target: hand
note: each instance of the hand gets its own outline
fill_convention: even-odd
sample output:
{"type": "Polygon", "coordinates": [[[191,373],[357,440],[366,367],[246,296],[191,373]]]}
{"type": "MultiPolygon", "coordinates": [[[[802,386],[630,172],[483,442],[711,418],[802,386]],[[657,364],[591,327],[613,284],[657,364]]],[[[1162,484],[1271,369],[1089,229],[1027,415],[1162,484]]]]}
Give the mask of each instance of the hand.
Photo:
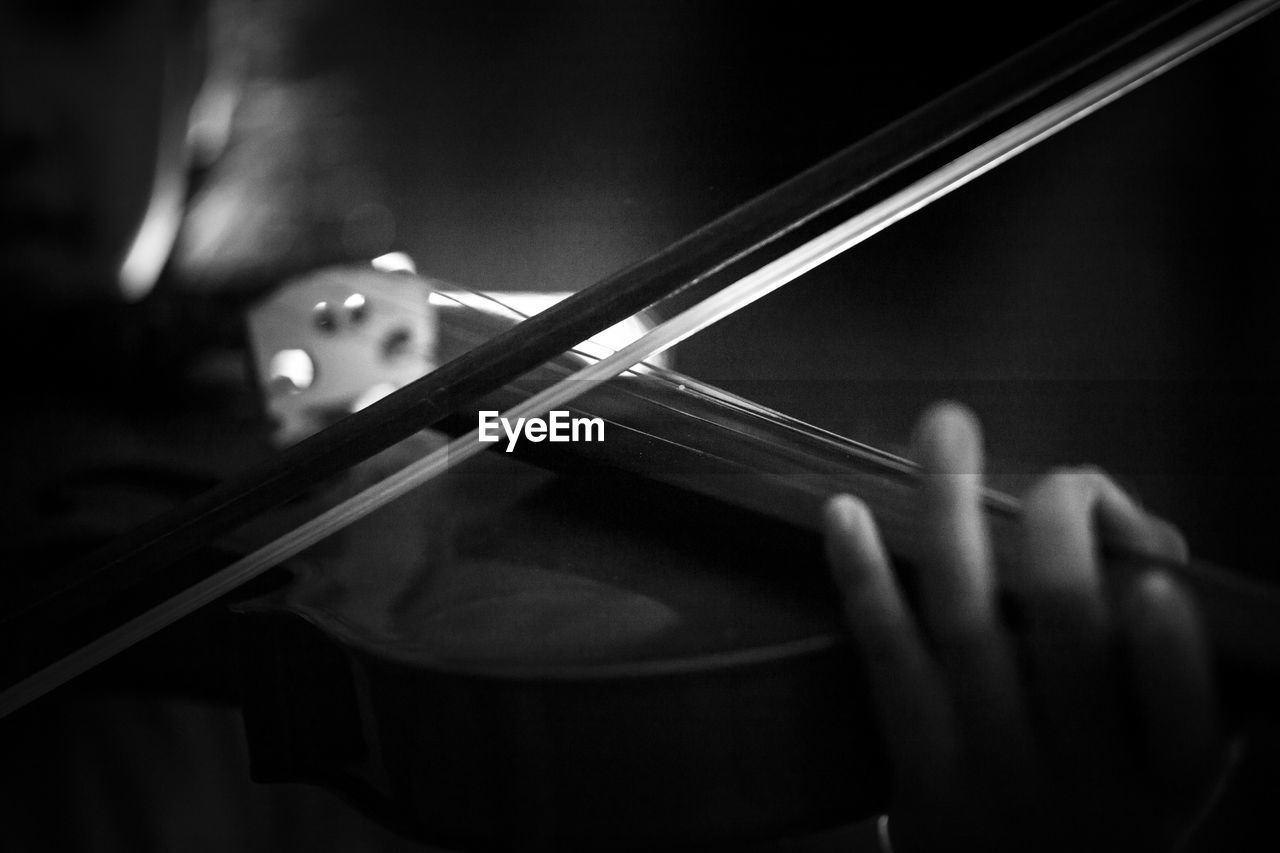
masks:
{"type": "Polygon", "coordinates": [[[1115,599],[1103,593],[1099,544],[1184,562],[1187,548],[1174,528],[1144,512],[1110,480],[1093,470],[1064,471],[1047,477],[1025,498],[1020,527],[1021,560],[997,572],[979,500],[983,462],[978,427],[971,413],[945,403],[928,412],[918,428],[912,449],[924,472],[918,495],[914,600],[908,602],[867,509],[853,497],[837,496],[826,507],[827,548],[856,644],[861,652],[894,776],[889,826],[894,851],[1165,850],[1176,848],[1204,811],[1225,763],[1202,628],[1192,601],[1167,574],[1151,570],[1115,599]],[[1001,618],[1005,594],[1018,607],[1018,634],[1001,618]]]}

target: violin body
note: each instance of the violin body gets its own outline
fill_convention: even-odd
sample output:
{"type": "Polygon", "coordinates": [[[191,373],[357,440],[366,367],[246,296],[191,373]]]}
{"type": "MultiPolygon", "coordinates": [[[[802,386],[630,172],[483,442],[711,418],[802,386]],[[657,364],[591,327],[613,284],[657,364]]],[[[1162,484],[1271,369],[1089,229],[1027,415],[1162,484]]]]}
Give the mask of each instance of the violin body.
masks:
{"type": "MultiPolygon", "coordinates": [[[[509,846],[648,848],[784,836],[841,825],[876,814],[887,802],[888,778],[874,720],[814,528],[826,494],[856,492],[875,505],[886,540],[901,559],[911,559],[914,465],[823,431],[667,369],[646,367],[580,397],[571,415],[603,418],[606,441],[568,446],[527,441],[471,459],[308,552],[291,586],[236,607],[243,658],[245,716],[255,773],[261,780],[318,782],[340,789],[381,820],[423,840],[471,849],[509,846]]],[[[1253,707],[1277,708],[1280,661],[1273,628],[1280,601],[1275,592],[1197,564],[1175,570],[1201,600],[1228,684],[1253,707]]],[[[355,470],[351,490],[443,444],[443,435],[425,431],[355,470]]],[[[440,331],[446,346],[469,346],[509,320],[473,310],[446,312],[440,331]]],[[[990,491],[985,500],[997,552],[1004,564],[1014,563],[1016,500],[990,491]]],[[[485,398],[480,409],[504,410],[580,360],[571,354],[485,398]]],[[[1114,559],[1113,580],[1146,568],[1142,561],[1114,559]]],[[[454,417],[440,427],[463,434],[473,425],[454,417]]]]}
{"type": "MultiPolygon", "coordinates": [[[[318,782],[337,787],[384,821],[425,840],[468,848],[520,844],[622,848],[767,837],[841,824],[875,813],[884,804],[884,764],[816,534],[790,521],[817,517],[816,499],[787,502],[772,489],[772,514],[752,509],[750,494],[764,468],[784,468],[788,441],[736,443],[715,432],[714,419],[785,435],[791,428],[758,411],[735,412],[705,384],[654,368],[589,394],[573,411],[604,415],[606,440],[590,448],[524,442],[519,448],[540,467],[496,449],[453,470],[307,553],[289,587],[236,607],[246,719],[255,776],[261,780],[318,782]],[[681,486],[721,483],[713,497],[681,486]],[[750,465],[738,457],[748,448],[757,456],[750,465]]],[[[443,346],[465,347],[510,320],[472,309],[441,312],[443,346]]],[[[352,474],[361,481],[443,442],[437,433],[421,433],[352,474]]],[[[536,375],[512,384],[485,403],[501,410],[544,380],[536,375]]],[[[579,359],[568,357],[548,367],[564,371],[579,359]]]]}
{"type": "Polygon", "coordinates": [[[245,719],[256,778],[331,783],[392,825],[437,843],[475,849],[520,844],[616,849],[775,836],[849,822],[883,807],[885,772],[868,704],[858,696],[855,658],[847,645],[815,537],[717,502],[638,485],[624,477],[558,477],[499,457],[481,471],[458,472],[350,533],[355,541],[377,542],[428,518],[414,586],[387,593],[387,563],[401,558],[356,546],[351,560],[328,560],[325,575],[300,579],[286,595],[238,607],[246,681],[245,719]],[[369,573],[390,600],[371,602],[369,573]]]}

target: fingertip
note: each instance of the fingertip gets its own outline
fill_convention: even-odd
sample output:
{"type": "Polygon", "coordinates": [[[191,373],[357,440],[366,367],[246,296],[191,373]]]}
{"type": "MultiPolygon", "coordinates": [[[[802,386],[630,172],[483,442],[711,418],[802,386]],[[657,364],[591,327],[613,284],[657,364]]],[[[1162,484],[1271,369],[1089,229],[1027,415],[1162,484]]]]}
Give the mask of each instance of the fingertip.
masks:
{"type": "Polygon", "coordinates": [[[1190,596],[1172,576],[1162,570],[1150,570],[1139,576],[1133,584],[1128,597],[1128,632],[1135,662],[1148,678],[1158,678],[1166,684],[1179,684],[1184,694],[1194,692],[1193,686],[1198,684],[1201,691],[1208,682],[1210,665],[1206,639],[1198,612],[1190,596]]]}
{"type": "Polygon", "coordinates": [[[980,474],[982,466],[982,440],[980,424],[976,416],[968,407],[953,401],[944,401],[931,405],[920,418],[912,438],[913,453],[918,462],[929,472],[951,474],[980,474]]]}
{"type": "Polygon", "coordinates": [[[825,522],[824,526],[828,534],[858,537],[864,536],[874,528],[874,521],[870,510],[862,500],[850,494],[838,494],[829,498],[824,509],[825,522]]]}
{"type": "Polygon", "coordinates": [[[1190,551],[1185,537],[1176,526],[1160,518],[1149,516],[1150,520],[1156,530],[1159,541],[1157,548],[1158,554],[1177,564],[1186,564],[1190,557],[1190,551]]]}
{"type": "Polygon", "coordinates": [[[1138,501],[1112,478],[1099,469],[1082,469],[1096,485],[1096,490],[1099,497],[1099,519],[1101,523],[1101,534],[1107,544],[1131,551],[1136,556],[1147,556],[1181,564],[1189,559],[1189,551],[1185,538],[1175,526],[1144,509],[1138,501]]]}
{"type": "Polygon", "coordinates": [[[846,592],[864,582],[868,576],[880,576],[889,574],[889,560],[874,519],[868,507],[858,498],[842,493],[829,499],[825,508],[825,548],[830,568],[839,586],[846,592]]]}
{"type": "Polygon", "coordinates": [[[827,528],[846,529],[855,524],[858,516],[868,511],[862,501],[852,495],[845,493],[839,493],[828,498],[824,507],[824,516],[827,528]]]}
{"type": "Polygon", "coordinates": [[[1131,598],[1131,616],[1134,629],[1148,636],[1166,633],[1171,630],[1177,630],[1176,626],[1194,625],[1196,616],[1190,600],[1173,578],[1164,571],[1147,571],[1136,580],[1131,598]]]}
{"type": "Polygon", "coordinates": [[[1139,579],[1138,586],[1146,600],[1157,602],[1173,602],[1180,600],[1179,591],[1174,581],[1167,573],[1160,571],[1151,571],[1143,574],[1139,579]]]}
{"type": "Polygon", "coordinates": [[[960,402],[951,400],[940,400],[929,405],[918,417],[912,438],[917,441],[935,441],[937,433],[957,429],[977,428],[977,418],[970,408],[960,402]]]}
{"type": "Polygon", "coordinates": [[[874,537],[874,524],[870,511],[860,499],[848,494],[838,494],[829,498],[824,508],[824,529],[829,558],[838,570],[842,568],[850,555],[859,552],[858,544],[874,537]]]}

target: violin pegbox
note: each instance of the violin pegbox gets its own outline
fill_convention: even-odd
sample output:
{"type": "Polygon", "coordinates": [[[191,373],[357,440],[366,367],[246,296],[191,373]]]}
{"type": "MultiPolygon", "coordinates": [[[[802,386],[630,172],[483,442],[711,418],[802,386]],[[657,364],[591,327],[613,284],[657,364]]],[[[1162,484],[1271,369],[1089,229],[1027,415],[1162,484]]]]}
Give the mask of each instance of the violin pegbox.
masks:
{"type": "Polygon", "coordinates": [[[411,274],[381,272],[368,268],[344,267],[323,269],[288,281],[250,311],[248,318],[249,341],[254,371],[267,413],[274,422],[273,440],[281,446],[292,444],[422,376],[437,366],[437,316],[429,301],[430,281],[411,274]]]}

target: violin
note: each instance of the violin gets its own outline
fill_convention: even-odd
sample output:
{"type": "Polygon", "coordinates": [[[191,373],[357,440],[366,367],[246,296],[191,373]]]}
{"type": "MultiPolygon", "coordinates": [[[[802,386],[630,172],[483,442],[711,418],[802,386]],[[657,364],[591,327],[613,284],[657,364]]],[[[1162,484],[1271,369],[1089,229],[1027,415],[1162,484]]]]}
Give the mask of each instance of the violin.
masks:
{"type": "MultiPolygon", "coordinates": [[[[604,419],[606,442],[577,444],[517,443],[518,459],[494,452],[470,461],[351,528],[352,546],[311,555],[325,567],[304,574],[286,590],[235,606],[246,681],[244,714],[257,779],[329,784],[404,833],[448,846],[651,847],[773,837],[849,823],[884,810],[887,773],[816,533],[822,503],[829,494],[851,491],[871,502],[896,553],[910,560],[914,464],[832,434],[666,368],[643,367],[575,400],[569,416],[604,419]]],[[[1280,661],[1274,626],[1280,594],[1204,564],[1165,566],[1195,591],[1213,629],[1232,700],[1254,710],[1268,708],[1280,661]]],[[[1012,548],[1017,501],[990,491],[986,504],[997,543],[1012,548]]],[[[549,381],[540,370],[484,398],[479,408],[507,409],[549,381]]],[[[448,338],[465,326],[497,328],[505,318],[477,310],[441,327],[448,338]]],[[[1110,565],[1116,584],[1151,563],[1119,556],[1110,565]]],[[[445,418],[439,428],[466,434],[470,418],[445,418]]],[[[544,366],[544,372],[569,373],[563,360],[544,366]]]]}
{"type": "MultiPolygon", "coordinates": [[[[813,429],[687,378],[655,369],[579,401],[583,412],[612,415],[606,458],[576,450],[559,460],[550,445],[530,448],[539,463],[573,470],[574,479],[550,481],[541,470],[479,470],[475,483],[432,483],[438,501],[460,508],[456,524],[475,533],[500,518],[538,537],[562,518],[582,552],[539,572],[516,571],[519,555],[484,541],[458,563],[459,573],[500,583],[498,589],[445,587],[428,613],[412,591],[390,603],[410,619],[391,623],[390,643],[373,642],[369,625],[333,610],[326,578],[238,606],[245,651],[245,706],[258,772],[265,778],[307,778],[337,785],[397,826],[444,841],[493,847],[516,838],[570,846],[607,838],[654,844],[675,837],[696,842],[825,825],[873,812],[883,804],[883,765],[849,672],[852,666],[810,528],[820,499],[835,490],[857,491],[886,519],[892,548],[909,560],[909,541],[891,531],[913,476],[910,464],[813,429]],[[698,601],[739,601],[763,634],[743,639],[741,617],[685,626],[658,583],[690,554],[681,575],[698,601]],[[612,572],[629,558],[604,549],[610,531],[672,528],[681,554],[640,560],[655,576],[620,583],[612,572]],[[558,631],[574,609],[610,613],[624,605],[635,617],[607,647],[558,631]],[[565,594],[546,619],[505,642],[486,627],[532,612],[547,588],[565,594]],[[670,508],[692,505],[698,533],[671,520],[670,508]],[[701,736],[707,730],[728,735],[721,744],[701,736]]],[[[69,583],[6,618],[6,630],[43,639],[6,672],[8,684],[19,684],[103,625],[168,595],[156,569],[191,554],[237,523],[435,423],[457,431],[457,412],[513,387],[511,382],[610,323],[678,290],[686,300],[714,290],[766,257],[803,246],[846,216],[914,186],[999,126],[1017,126],[1090,76],[1106,75],[1171,35],[1215,18],[1215,4],[1193,4],[1137,27],[1131,9],[1095,16],[1067,36],[970,86],[943,106],[920,113],[641,265],[572,298],[296,447],[268,465],[107,548],[69,583]],[[70,633],[64,616],[108,599],[116,611],[70,633]]],[[[1208,609],[1216,648],[1230,664],[1255,674],[1246,685],[1275,683],[1265,630],[1276,610],[1271,591],[1199,566],[1188,575],[1208,609]],[[1214,601],[1227,601],[1226,616],[1213,616],[1214,601]]],[[[987,502],[997,529],[1016,512],[1016,503],[993,493],[987,502]]]]}

